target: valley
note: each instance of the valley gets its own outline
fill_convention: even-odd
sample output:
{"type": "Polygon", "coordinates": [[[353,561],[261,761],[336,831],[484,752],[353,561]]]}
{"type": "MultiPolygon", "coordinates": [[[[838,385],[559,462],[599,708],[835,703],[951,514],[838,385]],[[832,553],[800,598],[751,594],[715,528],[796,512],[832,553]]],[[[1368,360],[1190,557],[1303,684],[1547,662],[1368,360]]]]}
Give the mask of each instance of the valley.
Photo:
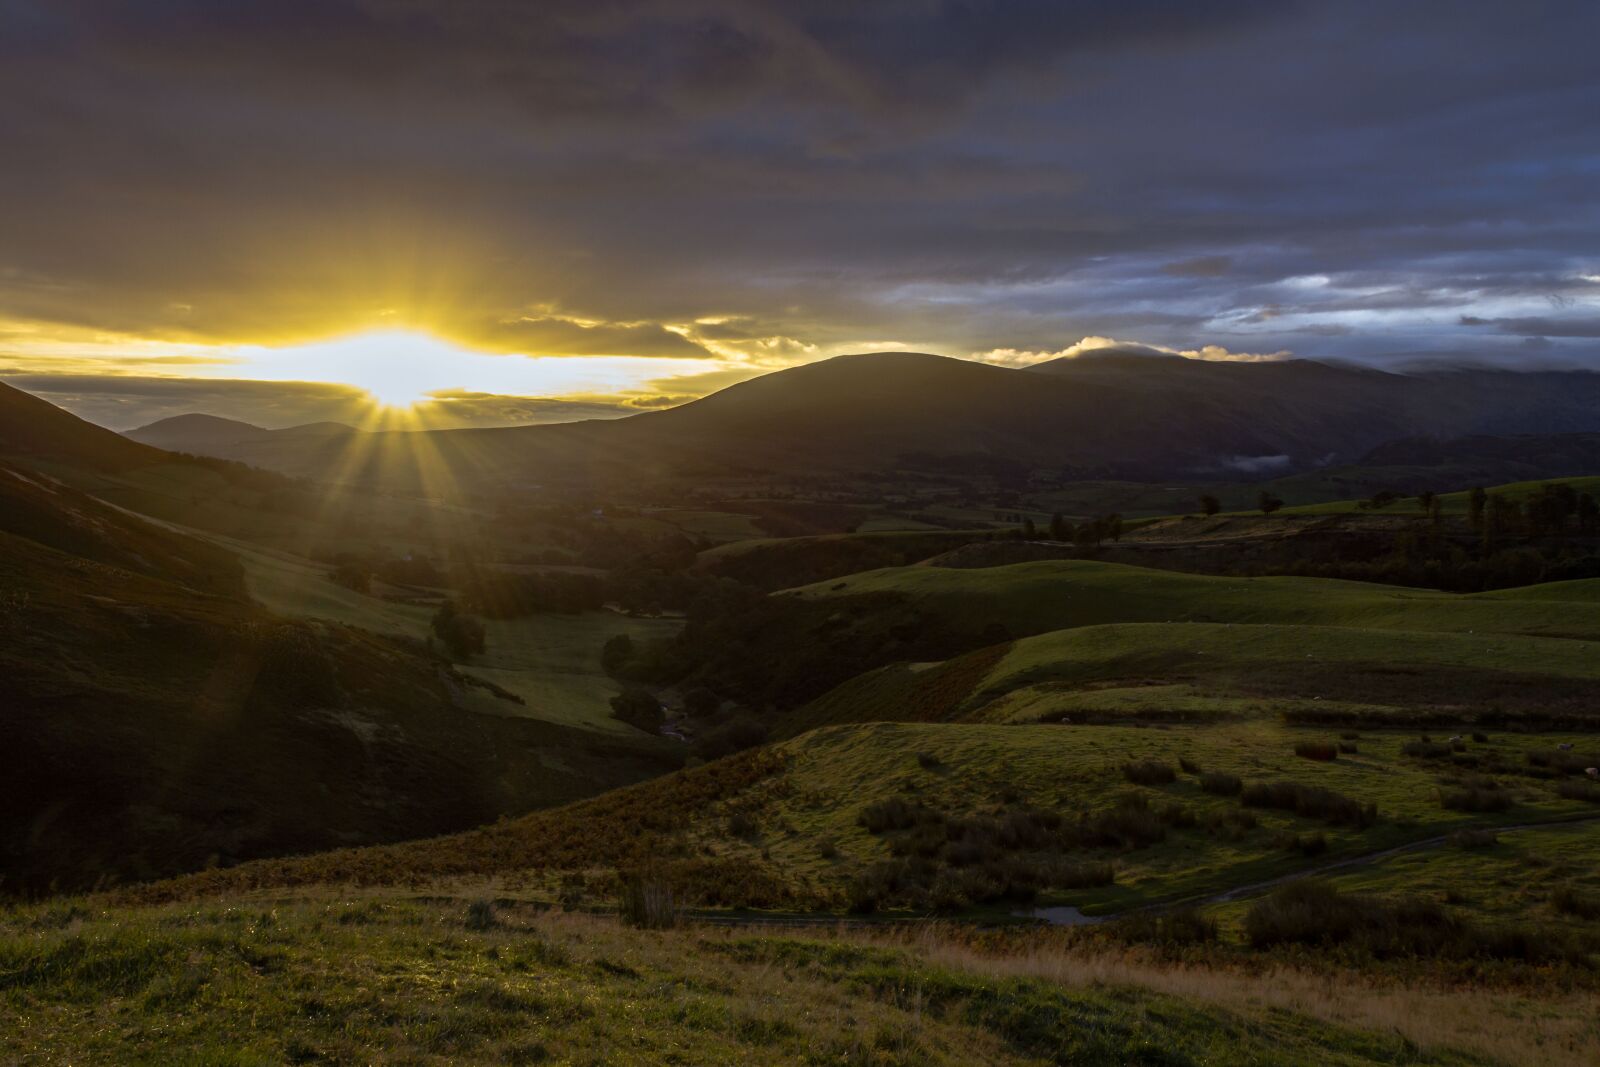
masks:
{"type": "MultiPolygon", "coordinates": [[[[980,447],[1028,459],[1009,469],[931,453],[890,475],[844,456],[853,429],[793,468],[730,444],[750,396],[761,420],[806,418],[820,368],[736,389],[681,440],[751,462],[692,474],[654,435],[664,416],[527,431],[476,431],[406,448],[322,426],[293,434],[183,419],[136,443],[12,392],[0,392],[1,743],[21,760],[6,786],[0,997],[29,1027],[0,1027],[3,1056],[38,1059],[45,1044],[93,1059],[116,1045],[201,1062],[351,1061],[383,1045],[383,1062],[650,1062],[692,1044],[695,1062],[992,1063],[1588,1063],[1600,1049],[1591,1009],[1600,984],[1600,536],[1583,434],[1544,445],[1542,470],[1515,437],[1442,448],[1430,464],[1321,468],[1231,483],[1169,465],[1161,481],[1073,480],[1046,455],[994,437],[980,447]],[[500,453],[501,432],[584,453],[575,477],[548,480],[546,444],[500,453]],[[1459,481],[1462,454],[1517,481],[1459,481]]],[[[839,374],[967,374],[915,358],[845,363],[839,374]]],[[[1076,375],[1077,388],[1114,388],[1118,367],[992,372],[1076,375]]]]}

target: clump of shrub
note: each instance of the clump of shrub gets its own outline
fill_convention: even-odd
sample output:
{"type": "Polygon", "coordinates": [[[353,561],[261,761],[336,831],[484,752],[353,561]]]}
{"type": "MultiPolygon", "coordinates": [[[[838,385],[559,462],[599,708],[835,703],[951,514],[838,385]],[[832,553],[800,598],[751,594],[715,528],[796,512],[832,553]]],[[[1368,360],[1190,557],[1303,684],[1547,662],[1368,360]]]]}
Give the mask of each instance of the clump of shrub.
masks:
{"type": "Polygon", "coordinates": [[[1186,757],[1179,757],[1179,765],[1182,771],[1191,775],[1198,775],[1202,773],[1200,765],[1195,761],[1186,757]]]}
{"type": "Polygon", "coordinates": [[[1294,751],[1298,757],[1318,761],[1334,761],[1337,757],[1338,751],[1335,744],[1327,742],[1300,742],[1295,745],[1294,751]]]}
{"type": "Polygon", "coordinates": [[[612,718],[649,733],[655,734],[659,732],[665,721],[664,711],[659,700],[647,690],[640,687],[630,686],[621,693],[611,698],[609,702],[612,710],[612,718]]]}
{"type": "Polygon", "coordinates": [[[1479,927],[1460,919],[1435,902],[1416,898],[1389,900],[1341,892],[1326,882],[1308,879],[1285,884],[1253,905],[1245,916],[1244,931],[1255,949],[1289,945],[1338,950],[1379,959],[1404,958],[1498,959],[1540,964],[1559,962],[1583,965],[1586,950],[1581,940],[1560,933],[1519,927],[1479,927]]]}
{"type": "Polygon", "coordinates": [[[836,843],[833,840],[829,839],[820,843],[818,847],[818,854],[820,858],[831,861],[835,860],[839,857],[840,853],[836,843]]]}
{"type": "Polygon", "coordinates": [[[1472,813],[1505,811],[1513,805],[1512,797],[1495,780],[1483,778],[1473,778],[1454,787],[1442,788],[1439,792],[1440,804],[1447,809],[1472,813]]]}
{"type": "Polygon", "coordinates": [[[941,769],[944,765],[937,755],[927,752],[918,752],[915,757],[918,763],[923,769],[932,771],[941,769]]]}
{"type": "Polygon", "coordinates": [[[1570,750],[1550,749],[1528,751],[1526,758],[1530,765],[1549,769],[1561,774],[1572,775],[1583,774],[1589,766],[1600,766],[1600,754],[1581,754],[1570,750]]]}
{"type": "Polygon", "coordinates": [[[1242,808],[1228,808],[1220,811],[1208,812],[1204,819],[1204,824],[1208,832],[1230,839],[1236,839],[1257,826],[1259,822],[1253,812],[1242,808]]]}
{"type": "Polygon", "coordinates": [[[1600,920],[1600,894],[1588,892],[1570,884],[1564,884],[1556,888],[1551,895],[1550,902],[1558,912],[1586,920],[1600,920]]]}
{"type": "Polygon", "coordinates": [[[1471,849],[1491,847],[1499,843],[1498,833],[1491,829],[1469,829],[1458,831],[1450,835],[1448,840],[1451,845],[1458,848],[1471,849]]]}
{"type": "Polygon", "coordinates": [[[1202,790],[1209,794],[1224,796],[1236,796],[1240,794],[1243,788],[1243,780],[1238,776],[1221,772],[1207,772],[1200,775],[1199,779],[1202,790]]]}
{"type": "Polygon", "coordinates": [[[1600,803],[1600,783],[1584,780],[1571,780],[1558,783],[1557,792],[1562,798],[1596,803],[1600,803]]]}
{"type": "Polygon", "coordinates": [[[1077,823],[1076,834],[1083,844],[1101,847],[1115,847],[1129,850],[1150,846],[1165,839],[1168,824],[1159,813],[1151,809],[1147,799],[1141,794],[1131,793],[1121,797],[1113,807],[1086,816],[1077,823]]]}
{"type": "Polygon", "coordinates": [[[758,820],[752,813],[745,811],[738,811],[731,815],[727,822],[727,831],[730,836],[741,839],[750,839],[758,836],[760,829],[758,820]]]}
{"type": "Polygon", "coordinates": [[[1340,754],[1356,754],[1360,751],[1357,744],[1353,742],[1340,742],[1338,746],[1338,750],[1340,754]]]}
{"type": "Polygon", "coordinates": [[[1471,735],[1472,740],[1476,743],[1488,743],[1489,739],[1487,735],[1481,732],[1474,731],[1471,735]]]}
{"type": "Polygon", "coordinates": [[[1123,916],[1110,925],[1109,931],[1112,936],[1129,943],[1150,944],[1171,948],[1215,943],[1219,937],[1218,923],[1191,905],[1166,911],[1141,911],[1123,916]]]}
{"type": "Polygon", "coordinates": [[[1356,741],[1360,739],[1360,733],[1355,731],[1345,731],[1340,734],[1340,739],[1348,741],[1356,741]]]}
{"type": "Polygon", "coordinates": [[[493,902],[486,898],[479,898],[471,901],[467,907],[466,925],[469,930],[481,932],[494,928],[499,924],[493,902]]]}
{"type": "Polygon", "coordinates": [[[748,713],[737,713],[723,723],[707,730],[697,737],[691,746],[691,753],[707,762],[760,745],[767,740],[769,730],[766,724],[748,713]]]}
{"type": "Polygon", "coordinates": [[[1129,782],[1140,785],[1155,786],[1169,784],[1176,780],[1176,772],[1169,764],[1153,761],[1136,761],[1127,763],[1122,766],[1123,775],[1129,782]]]}
{"type": "Polygon", "coordinates": [[[859,813],[857,823],[870,833],[876,835],[894,831],[907,830],[921,822],[943,822],[943,816],[922,804],[897,797],[893,797],[866,805],[859,813]]]}
{"type": "Polygon", "coordinates": [[[661,878],[643,874],[624,876],[620,901],[620,918],[627,925],[643,929],[666,929],[677,925],[677,910],[674,894],[670,886],[661,878]]]}
{"type": "Polygon", "coordinates": [[[1421,759],[1436,759],[1447,758],[1452,754],[1453,750],[1449,744],[1435,743],[1427,739],[1422,739],[1407,742],[1402,745],[1401,751],[1402,755],[1421,759]]]}
{"type": "Polygon", "coordinates": [[[1328,850],[1328,842],[1326,836],[1322,831],[1303,834],[1285,833],[1278,836],[1277,841],[1279,847],[1310,857],[1321,855],[1328,850]]]}
{"type": "Polygon", "coordinates": [[[1315,818],[1334,825],[1344,825],[1364,828],[1376,822],[1378,814],[1375,803],[1363,804],[1330,789],[1286,781],[1249,783],[1240,793],[1240,800],[1245,806],[1287,810],[1304,817],[1315,818]]]}

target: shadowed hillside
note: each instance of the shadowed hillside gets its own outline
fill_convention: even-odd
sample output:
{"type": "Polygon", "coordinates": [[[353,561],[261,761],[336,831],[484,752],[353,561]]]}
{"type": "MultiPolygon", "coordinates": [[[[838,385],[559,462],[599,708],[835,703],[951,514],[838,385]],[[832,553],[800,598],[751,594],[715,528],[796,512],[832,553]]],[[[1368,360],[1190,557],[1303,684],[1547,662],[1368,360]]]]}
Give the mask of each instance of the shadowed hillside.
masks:
{"type": "Polygon", "coordinates": [[[252,454],[255,461],[284,471],[395,486],[494,486],[534,480],[615,482],[625,478],[674,481],[756,473],[798,476],[897,471],[1023,475],[1039,467],[1082,477],[1228,476],[1250,471],[1278,472],[1356,459],[1378,445],[1404,437],[1600,429],[1600,373],[1459,370],[1406,375],[1304,361],[1241,364],[1139,357],[1088,357],[1019,371],[913,352],[844,356],[763,376],[677,408],[615,420],[548,426],[371,434],[331,438],[280,431],[281,444],[252,454]]]}

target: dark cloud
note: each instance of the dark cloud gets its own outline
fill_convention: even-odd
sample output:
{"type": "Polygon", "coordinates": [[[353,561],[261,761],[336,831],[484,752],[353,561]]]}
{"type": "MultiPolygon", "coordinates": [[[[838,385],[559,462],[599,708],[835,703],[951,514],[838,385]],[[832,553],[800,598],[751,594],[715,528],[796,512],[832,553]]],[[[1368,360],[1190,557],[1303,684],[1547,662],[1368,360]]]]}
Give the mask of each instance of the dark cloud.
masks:
{"type": "Polygon", "coordinates": [[[1459,318],[1460,324],[1466,326],[1489,326],[1503,333],[1545,338],[1580,338],[1591,339],[1600,338],[1600,317],[1569,319],[1542,317],[1486,318],[1465,315],[1459,318]]]}
{"type": "Polygon", "coordinates": [[[275,343],[383,324],[423,326],[482,348],[568,355],[730,356],[747,362],[658,390],[674,396],[831,351],[891,342],[919,350],[1056,352],[1086,336],[1133,338],[1152,349],[1205,347],[1377,361],[1447,355],[1491,361],[1592,360],[1600,262],[1592,116],[1600,112],[1600,6],[1559,0],[1351,0],[1345,3],[852,0],[563,0],[517,5],[479,0],[2,0],[0,33],[0,318],[180,340],[275,343]],[[1550,338],[1537,353],[1521,337],[1550,338]]]}

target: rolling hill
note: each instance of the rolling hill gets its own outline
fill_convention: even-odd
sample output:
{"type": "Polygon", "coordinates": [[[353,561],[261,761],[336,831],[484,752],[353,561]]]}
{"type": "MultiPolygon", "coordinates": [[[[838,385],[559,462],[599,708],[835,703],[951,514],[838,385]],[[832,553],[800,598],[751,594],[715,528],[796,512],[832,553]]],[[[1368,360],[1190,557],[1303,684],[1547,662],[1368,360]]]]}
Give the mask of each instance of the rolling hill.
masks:
{"type": "MultiPolygon", "coordinates": [[[[153,877],[261,856],[447,832],[658,774],[677,762],[665,744],[509,716],[504,701],[414,644],[400,644],[350,626],[277,617],[246,600],[240,562],[226,551],[95,501],[35,471],[0,464],[0,742],[10,768],[0,783],[0,893],[13,894],[153,877]]],[[[147,448],[112,437],[101,459],[113,463],[147,448]]]]}
{"type": "Polygon", "coordinates": [[[1467,370],[1401,374],[1301,360],[1246,364],[1119,356],[1076,359],[1017,370],[923,354],[895,352],[845,356],[765,375],[676,408],[619,419],[549,426],[283,437],[253,460],[291,473],[394,486],[481,487],[537,482],[621,484],[631,480],[676,482],[769,474],[806,478],[892,472],[1020,478],[1040,467],[1070,477],[1166,478],[1274,473],[1354,461],[1381,444],[1401,438],[1600,430],[1600,373],[1467,370]]]}
{"type": "Polygon", "coordinates": [[[129,439],[169,451],[216,457],[271,468],[273,456],[300,441],[315,445],[331,440],[346,438],[361,431],[338,422],[319,422],[278,429],[268,429],[244,422],[202,414],[187,414],[161,420],[123,432],[129,439]]]}

